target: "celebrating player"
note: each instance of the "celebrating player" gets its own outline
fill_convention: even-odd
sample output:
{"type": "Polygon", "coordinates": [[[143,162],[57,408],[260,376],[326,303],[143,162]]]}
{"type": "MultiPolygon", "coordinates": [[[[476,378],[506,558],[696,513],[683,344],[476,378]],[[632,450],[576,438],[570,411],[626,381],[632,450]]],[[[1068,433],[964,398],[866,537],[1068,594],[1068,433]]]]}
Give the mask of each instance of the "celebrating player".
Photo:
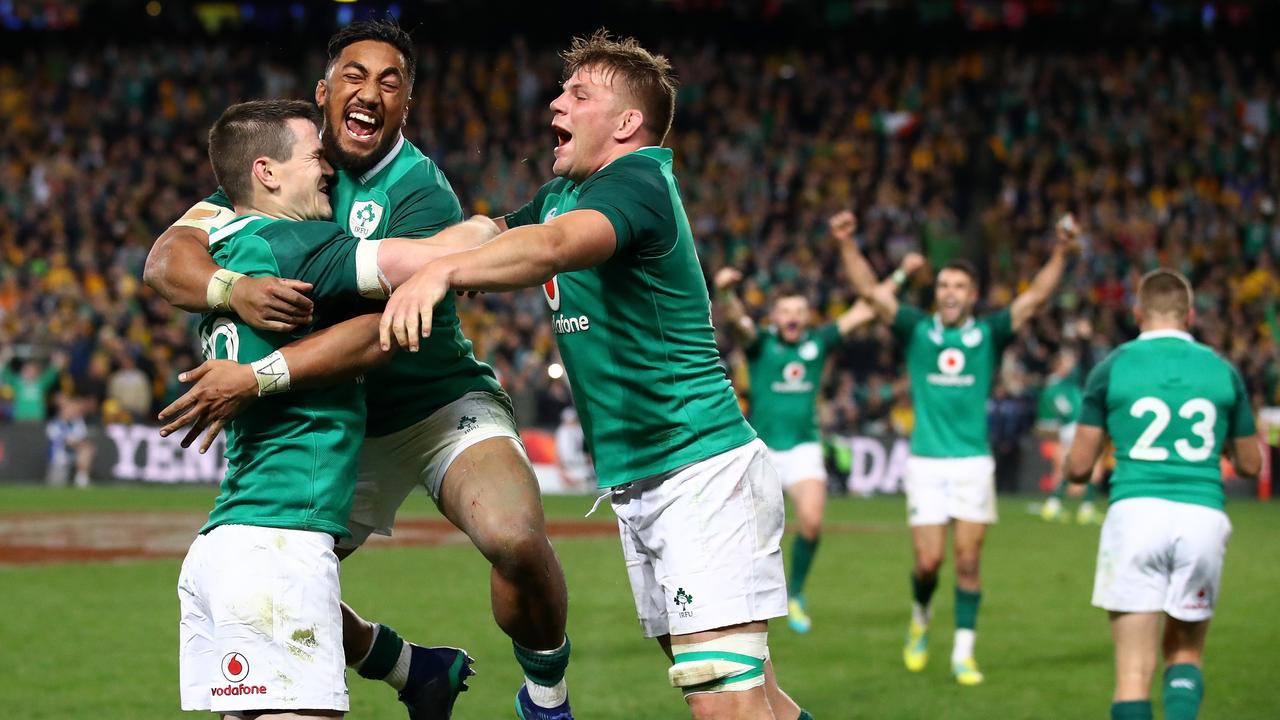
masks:
{"type": "Polygon", "coordinates": [[[619,524],[626,563],[643,631],[674,657],[668,679],[683,691],[694,717],[745,720],[810,717],[778,688],[768,656],[766,620],[786,614],[786,598],[780,543],[784,522],[783,493],[762,444],[744,419],[718,360],[706,286],[672,168],[673,152],[660,146],[672,123],[676,90],[665,58],[651,54],[632,39],[613,41],[602,30],[588,39],[577,39],[567,53],[564,92],[551,103],[556,178],[542,187],[530,203],[504,218],[510,229],[486,246],[428,266],[394,294],[383,316],[382,341],[418,349],[422,337],[433,334],[431,309],[454,290],[505,290],[542,285],[601,488],[609,491],[619,524]]]}
{"type": "MultiPolygon", "coordinates": [[[[827,490],[825,469],[816,412],[817,395],[829,353],[856,329],[876,318],[871,305],[862,299],[832,322],[811,330],[811,310],[807,297],[797,292],[776,297],[770,315],[772,324],[761,333],[733,290],[743,277],[735,268],[722,268],[714,277],[716,296],[731,330],[743,348],[749,365],[751,424],[769,450],[769,457],[795,507],[798,529],[792,548],[788,588],[788,621],[793,632],[806,633],[812,626],[803,589],[818,546],[827,490]]],[[[895,272],[892,282],[899,284],[925,261],[919,254],[910,254],[904,261],[900,273],[895,272]]]]}
{"type": "Polygon", "coordinates": [[[1142,277],[1134,313],[1142,334],[1116,349],[1089,374],[1076,437],[1068,458],[1068,477],[1074,482],[1087,482],[1107,437],[1115,445],[1117,462],[1112,478],[1111,505],[1101,533],[1092,604],[1108,611],[1115,648],[1116,684],[1111,716],[1115,720],[1151,720],[1150,685],[1157,661],[1156,645],[1162,644],[1165,667],[1163,689],[1164,717],[1170,720],[1194,720],[1203,697],[1202,651],[1217,601],[1223,562],[1231,525],[1225,513],[1219,457],[1225,452],[1233,453],[1237,472],[1254,476],[1262,467],[1248,395],[1238,371],[1209,347],[1195,342],[1187,331],[1192,315],[1192,289],[1185,276],[1161,268],[1142,277]]]}
{"type": "MultiPolygon", "coordinates": [[[[1045,502],[1041,510],[1042,519],[1055,522],[1063,517],[1062,503],[1068,484],[1065,472],[1065,459],[1073,440],[1082,401],[1082,392],[1076,375],[1077,361],[1074,351],[1065,349],[1056,354],[1050,376],[1038,400],[1036,430],[1042,436],[1057,437],[1058,450],[1053,469],[1054,477],[1059,479],[1054,491],[1045,502]]],[[[1091,482],[1086,485],[1083,498],[1075,520],[1082,525],[1098,522],[1099,515],[1094,504],[1101,468],[1099,464],[1091,482]]]]}
{"type": "MultiPolygon", "coordinates": [[[[353,499],[359,431],[365,421],[361,387],[351,378],[327,388],[301,392],[290,400],[268,399],[229,427],[228,469],[213,511],[187,555],[179,582],[181,613],[180,669],[183,708],[231,714],[292,711],[301,716],[330,716],[347,710],[342,619],[334,538],[348,536],[347,521],[353,499]]],[[[332,217],[327,193],[333,177],[319,138],[320,115],[314,106],[298,101],[260,101],[231,106],[210,131],[209,152],[215,173],[238,216],[211,237],[213,259],[227,271],[253,276],[284,273],[308,283],[314,300],[314,328],[323,328],[361,312],[362,298],[382,297],[428,258],[489,239],[495,229],[487,219],[459,224],[431,240],[388,239],[379,245],[354,238],[333,222],[313,222],[332,217]]],[[[287,390],[291,381],[277,351],[291,335],[254,329],[219,304],[200,324],[206,355],[249,361],[262,395],[287,390]]],[[[413,699],[432,717],[447,716],[468,671],[466,653],[455,648],[418,648],[420,686],[413,699]]],[[[343,324],[371,330],[370,315],[343,324]]]]}
{"type": "Polygon", "coordinates": [[[956,570],[955,633],[951,660],[953,677],[962,685],[976,685],[984,680],[973,657],[980,592],[979,560],[986,526],[997,520],[993,461],[989,444],[986,405],[1002,351],[1019,329],[1048,301],[1060,281],[1079,233],[1073,222],[1060,222],[1050,260],[1008,308],[980,318],[972,314],[978,298],[978,275],[972,266],[960,260],[948,264],[937,275],[935,291],[936,311],[933,315],[899,301],[893,292],[878,286],[872,269],[855,244],[853,213],[845,211],[830,218],[831,233],[840,241],[846,268],[857,291],[872,303],[880,319],[889,324],[904,347],[916,419],[905,476],[909,524],[912,530],[914,565],[911,578],[913,596],[912,615],[903,652],[904,663],[913,673],[926,667],[930,604],[944,555],[948,525],[953,527],[956,570]]]}
{"type": "MultiPolygon", "coordinates": [[[[492,565],[491,594],[493,613],[500,627],[509,635],[533,696],[559,706],[568,694],[563,680],[571,649],[564,633],[568,600],[562,569],[546,534],[538,486],[518,436],[509,402],[489,367],[476,361],[459,325],[452,298],[443,298],[436,311],[433,335],[420,354],[401,353],[366,377],[368,415],[355,500],[348,526],[352,533],[338,544],[341,557],[355,550],[371,533],[390,534],[398,508],[415,485],[425,486],[445,516],[467,534],[492,565]]],[[[417,67],[411,38],[393,23],[357,21],[331,38],[326,76],[317,83],[316,100],[324,112],[323,144],[327,158],[339,169],[332,195],[336,219],[357,238],[428,237],[462,219],[457,199],[441,171],[401,134],[417,67]]],[[[252,280],[219,270],[209,257],[207,236],[233,214],[222,192],[197,205],[159,239],[148,258],[147,281],[172,303],[197,312],[218,305],[247,309],[265,328],[279,330],[306,318],[306,308],[279,300],[288,287],[256,285],[238,302],[236,289],[252,280]]],[[[411,708],[430,658],[386,626],[366,622],[344,604],[344,643],[348,660],[364,677],[387,680],[411,708]]],[[[172,411],[190,410],[196,431],[211,422],[205,446],[222,422],[257,393],[239,395],[220,389],[245,375],[210,366],[196,375],[212,374],[204,388],[174,405],[172,411]],[[227,400],[238,407],[211,408],[213,400],[227,400]]],[[[334,343],[314,341],[303,347],[282,350],[282,359],[304,365],[292,368],[295,376],[306,379],[310,367],[296,357],[314,354],[334,375],[358,368],[359,355],[327,356],[334,343]]]]}

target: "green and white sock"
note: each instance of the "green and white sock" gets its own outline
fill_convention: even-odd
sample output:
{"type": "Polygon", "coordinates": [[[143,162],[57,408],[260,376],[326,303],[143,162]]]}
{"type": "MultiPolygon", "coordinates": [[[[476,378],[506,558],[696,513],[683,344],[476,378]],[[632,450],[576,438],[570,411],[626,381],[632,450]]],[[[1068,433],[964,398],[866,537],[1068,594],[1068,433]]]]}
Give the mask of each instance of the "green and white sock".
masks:
{"type": "Polygon", "coordinates": [[[374,640],[367,655],[354,665],[358,673],[367,679],[382,680],[397,690],[403,690],[408,677],[411,654],[411,647],[394,630],[380,623],[376,628],[374,640]]]}
{"type": "Polygon", "coordinates": [[[970,591],[957,587],[955,593],[955,637],[953,646],[952,663],[973,657],[974,647],[976,640],[976,624],[981,596],[980,591],[970,591]]]}
{"type": "Polygon", "coordinates": [[[1089,482],[1091,483],[1086,484],[1082,502],[1085,503],[1092,503],[1096,497],[1098,487],[1096,483],[1089,482]]]}
{"type": "Polygon", "coordinates": [[[789,597],[796,598],[803,596],[804,586],[819,544],[819,536],[811,540],[797,535],[793,543],[791,557],[791,571],[788,581],[789,597]]]}
{"type": "Polygon", "coordinates": [[[1068,483],[1064,478],[1058,484],[1049,497],[1057,500],[1059,505],[1064,498],[1067,489],[1068,483]]]}
{"type": "Polygon", "coordinates": [[[1196,720],[1204,692],[1203,676],[1200,668],[1191,664],[1176,664],[1168,667],[1164,673],[1162,702],[1166,720],[1196,720]]]}
{"type": "Polygon", "coordinates": [[[796,720],[815,720],[812,714],[807,711],[808,710],[801,709],[799,715],[796,720]]]}
{"type": "Polygon", "coordinates": [[[556,649],[544,651],[527,649],[512,641],[516,659],[523,669],[526,679],[525,683],[531,700],[540,707],[553,708],[564,703],[567,699],[567,685],[564,679],[571,652],[571,644],[566,635],[563,643],[556,649]]]}
{"type": "Polygon", "coordinates": [[[1114,702],[1111,706],[1111,720],[1153,720],[1152,704],[1148,699],[1141,701],[1134,701],[1114,702]]]}
{"type": "Polygon", "coordinates": [[[936,576],[924,579],[917,577],[913,572],[911,579],[913,602],[913,618],[918,624],[928,627],[931,617],[930,603],[938,582],[936,576]]]}

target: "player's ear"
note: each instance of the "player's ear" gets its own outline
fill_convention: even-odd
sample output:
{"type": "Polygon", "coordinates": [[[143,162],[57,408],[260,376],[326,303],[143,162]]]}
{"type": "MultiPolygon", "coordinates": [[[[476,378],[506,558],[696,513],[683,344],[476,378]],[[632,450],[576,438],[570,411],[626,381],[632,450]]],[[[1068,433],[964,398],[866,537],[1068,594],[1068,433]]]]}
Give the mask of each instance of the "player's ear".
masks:
{"type": "Polygon", "coordinates": [[[642,128],[644,119],[642,113],[637,109],[632,108],[624,111],[614,134],[614,138],[621,142],[626,142],[632,139],[642,128]]]}
{"type": "Polygon", "coordinates": [[[274,168],[274,164],[270,158],[264,156],[255,159],[252,166],[253,178],[269,191],[275,191],[280,187],[280,183],[274,168]]]}
{"type": "Polygon", "coordinates": [[[315,100],[317,105],[323,107],[327,97],[327,84],[324,78],[317,81],[315,93],[315,100]]]}
{"type": "Polygon", "coordinates": [[[1143,313],[1141,307],[1136,304],[1133,307],[1133,314],[1135,321],[1136,325],[1141,328],[1143,321],[1143,313]]]}

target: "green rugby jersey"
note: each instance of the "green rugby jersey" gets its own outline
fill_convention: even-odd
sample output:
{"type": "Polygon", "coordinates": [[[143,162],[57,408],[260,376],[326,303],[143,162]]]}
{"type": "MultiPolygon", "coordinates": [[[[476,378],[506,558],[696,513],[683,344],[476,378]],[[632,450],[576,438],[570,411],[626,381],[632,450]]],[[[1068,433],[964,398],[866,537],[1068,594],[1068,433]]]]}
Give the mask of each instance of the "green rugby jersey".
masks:
{"type": "Polygon", "coordinates": [[[911,454],[924,457],[953,458],[990,455],[986,406],[1002,351],[1013,338],[1011,313],[1005,309],[981,318],[971,318],[962,326],[946,327],[937,316],[931,316],[910,305],[901,304],[891,326],[895,336],[904,344],[907,368],[911,383],[915,421],[911,442],[911,454]]]}
{"type": "Polygon", "coordinates": [[[1053,378],[1045,387],[1039,398],[1037,406],[1037,423],[1052,427],[1063,427],[1076,422],[1079,416],[1083,394],[1077,383],[1071,378],[1053,378]]]}
{"type": "Polygon", "coordinates": [[[743,418],[718,354],[711,319],[710,300],[672,168],[672,151],[651,146],[620,157],[578,185],[562,177],[545,184],[530,203],[505,218],[510,228],[544,221],[575,209],[595,209],[611,221],[618,243],[613,257],[597,267],[557,275],[543,286],[554,330],[602,489],[674,470],[747,444],[756,434],[743,418]]]}
{"type": "MultiPolygon", "coordinates": [[[[330,387],[259,398],[250,410],[231,421],[226,430],[228,468],[204,532],[225,523],[309,530],[344,536],[353,498],[357,460],[365,417],[363,388],[353,379],[330,387]]],[[[355,251],[361,240],[346,234],[336,223],[278,220],[249,215],[236,218],[210,237],[212,257],[220,266],[250,276],[284,276],[314,284],[315,326],[293,335],[255,330],[231,313],[205,313],[199,330],[206,358],[228,359],[243,363],[257,361],[312,329],[328,326],[360,313],[361,304],[355,251]]]]}
{"type": "MultiPolygon", "coordinates": [[[[417,353],[397,352],[390,362],[367,373],[366,382],[368,417],[365,433],[370,436],[388,435],[422,420],[436,410],[470,392],[481,391],[506,397],[489,366],[474,359],[471,342],[463,335],[452,294],[435,306],[431,336],[423,340],[417,353]]],[[[460,205],[446,177],[432,160],[402,136],[386,157],[359,177],[339,169],[331,197],[335,221],[361,240],[393,237],[428,238],[463,219],[460,205]]],[[[206,200],[226,208],[232,205],[220,189],[206,200]]],[[[380,312],[381,303],[370,303],[365,312],[380,312]]]]}
{"type": "Polygon", "coordinates": [[[755,342],[745,348],[749,371],[751,424],[768,447],[774,450],[788,450],[800,444],[818,441],[817,397],[829,352],[840,343],[839,328],[833,323],[806,332],[797,343],[786,343],[773,327],[758,332],[755,342]]]}
{"type": "Polygon", "coordinates": [[[1089,374],[1079,423],[1105,428],[1115,447],[1116,466],[1112,479],[1111,502],[1137,497],[1153,497],[1223,509],[1224,499],[1219,461],[1226,442],[1257,433],[1245,385],[1236,369],[1209,347],[1194,341],[1188,333],[1177,331],[1144,332],[1139,338],[1117,348],[1089,374]]]}

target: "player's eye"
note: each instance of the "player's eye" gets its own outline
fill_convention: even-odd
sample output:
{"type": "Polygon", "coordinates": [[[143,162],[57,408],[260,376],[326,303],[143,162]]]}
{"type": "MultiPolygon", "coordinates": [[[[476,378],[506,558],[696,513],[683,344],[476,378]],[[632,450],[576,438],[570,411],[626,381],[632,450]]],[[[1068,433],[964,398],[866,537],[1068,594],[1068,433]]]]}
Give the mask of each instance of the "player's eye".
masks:
{"type": "Polygon", "coordinates": [[[397,92],[400,88],[400,84],[397,82],[383,82],[382,85],[383,90],[389,92],[397,92]]]}
{"type": "Polygon", "coordinates": [[[357,83],[362,82],[363,78],[361,75],[354,73],[348,73],[343,76],[347,82],[357,83]]]}

